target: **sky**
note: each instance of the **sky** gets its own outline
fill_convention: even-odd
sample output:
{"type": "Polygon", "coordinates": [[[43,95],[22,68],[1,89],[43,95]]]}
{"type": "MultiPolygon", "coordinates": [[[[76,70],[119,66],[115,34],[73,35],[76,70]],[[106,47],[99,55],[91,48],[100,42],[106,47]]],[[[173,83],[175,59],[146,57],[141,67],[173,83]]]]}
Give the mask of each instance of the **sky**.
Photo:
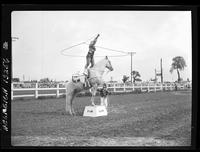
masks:
{"type": "MultiPolygon", "coordinates": [[[[85,41],[89,43],[91,38],[100,33],[100,35],[96,44],[98,46],[126,52],[137,52],[133,56],[133,69],[139,72],[143,81],[147,81],[155,77],[155,69],[160,70],[160,60],[162,57],[163,77],[164,81],[177,81],[177,75],[176,70],[172,74],[169,72],[172,62],[172,57],[181,56],[185,59],[187,67],[179,73],[185,81],[188,77],[191,81],[192,75],[192,56],[191,33],[191,11],[13,11],[11,18],[11,36],[20,38],[12,43],[12,59],[13,75],[21,80],[39,80],[47,77],[53,80],[60,81],[70,80],[73,74],[79,71],[83,72],[86,61],[86,57],[71,57],[65,55],[86,56],[88,49],[88,45],[82,44],[64,51],[61,55],[62,50],[85,41]]],[[[96,63],[107,55],[113,67],[114,71],[108,73],[103,77],[105,81],[109,81],[111,78],[116,81],[121,81],[124,74],[130,77],[131,63],[131,59],[130,55],[124,56],[126,54],[107,50],[97,47],[94,58],[96,63]],[[109,57],[110,56],[122,56],[120,57],[109,57]]]]}

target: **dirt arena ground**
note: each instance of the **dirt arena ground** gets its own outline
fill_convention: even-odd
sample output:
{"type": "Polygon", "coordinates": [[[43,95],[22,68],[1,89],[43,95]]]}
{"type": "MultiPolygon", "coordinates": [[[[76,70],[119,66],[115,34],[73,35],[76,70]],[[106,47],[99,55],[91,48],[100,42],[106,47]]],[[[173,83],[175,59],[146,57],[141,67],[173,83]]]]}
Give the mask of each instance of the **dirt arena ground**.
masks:
{"type": "MultiPolygon", "coordinates": [[[[12,101],[11,108],[12,113],[11,123],[12,145],[15,146],[130,146],[190,146],[191,142],[191,108],[192,102],[191,91],[179,91],[175,92],[162,92],[137,94],[115,95],[110,95],[109,99],[108,116],[94,118],[90,117],[83,117],[84,106],[90,105],[90,97],[77,97],[74,101],[74,106],[77,116],[72,117],[65,113],[65,98],[53,99],[33,99],[12,101]]],[[[100,98],[96,96],[96,103],[98,104],[100,98]]]]}

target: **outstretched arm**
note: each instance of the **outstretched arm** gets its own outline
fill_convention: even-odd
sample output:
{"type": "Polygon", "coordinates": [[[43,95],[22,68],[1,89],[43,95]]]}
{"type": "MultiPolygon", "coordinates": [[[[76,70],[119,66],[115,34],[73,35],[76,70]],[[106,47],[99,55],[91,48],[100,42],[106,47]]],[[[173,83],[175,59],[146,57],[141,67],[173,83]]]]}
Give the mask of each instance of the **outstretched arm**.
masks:
{"type": "Polygon", "coordinates": [[[95,36],[95,38],[92,42],[91,40],[90,46],[94,46],[95,45],[97,40],[100,35],[98,34],[96,38],[95,36]]]}

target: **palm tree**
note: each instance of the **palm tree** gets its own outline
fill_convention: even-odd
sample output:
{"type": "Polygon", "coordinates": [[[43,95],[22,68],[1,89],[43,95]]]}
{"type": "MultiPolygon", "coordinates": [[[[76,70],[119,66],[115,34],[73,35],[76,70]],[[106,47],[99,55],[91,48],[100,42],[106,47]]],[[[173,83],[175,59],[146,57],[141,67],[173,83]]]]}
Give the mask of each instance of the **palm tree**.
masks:
{"type": "Polygon", "coordinates": [[[122,80],[124,84],[129,78],[129,77],[125,75],[124,75],[122,80]]]}
{"type": "Polygon", "coordinates": [[[170,73],[172,73],[175,69],[177,72],[178,78],[178,82],[182,81],[181,80],[180,73],[179,71],[184,70],[185,66],[186,68],[186,63],[183,57],[179,56],[175,57],[171,60],[173,61],[170,69],[170,73]]]}
{"type": "Polygon", "coordinates": [[[141,77],[141,76],[138,71],[132,71],[133,82],[135,83],[135,81],[143,81],[139,78],[137,77],[141,77]]]}

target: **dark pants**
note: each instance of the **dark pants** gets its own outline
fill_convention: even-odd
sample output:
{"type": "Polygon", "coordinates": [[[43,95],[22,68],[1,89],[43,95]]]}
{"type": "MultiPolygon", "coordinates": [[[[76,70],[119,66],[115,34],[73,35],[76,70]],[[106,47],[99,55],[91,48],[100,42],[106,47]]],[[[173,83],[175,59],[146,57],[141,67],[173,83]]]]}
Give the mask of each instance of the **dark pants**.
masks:
{"type": "Polygon", "coordinates": [[[91,64],[90,68],[94,66],[94,60],[93,55],[95,54],[88,53],[86,57],[86,62],[85,69],[88,67],[90,63],[91,63],[91,64]]]}

